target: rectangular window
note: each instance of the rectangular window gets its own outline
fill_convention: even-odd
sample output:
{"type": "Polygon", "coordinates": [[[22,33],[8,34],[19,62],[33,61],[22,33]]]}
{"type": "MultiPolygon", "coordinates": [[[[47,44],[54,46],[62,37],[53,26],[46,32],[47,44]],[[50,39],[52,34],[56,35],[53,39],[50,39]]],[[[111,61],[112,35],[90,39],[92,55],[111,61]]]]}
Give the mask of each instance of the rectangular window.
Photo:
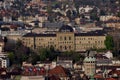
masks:
{"type": "Polygon", "coordinates": [[[71,37],[69,37],[69,40],[71,40],[71,37]]]}
{"type": "Polygon", "coordinates": [[[64,40],[66,40],[66,36],[65,35],[64,40]]]}
{"type": "Polygon", "coordinates": [[[60,36],[60,42],[62,40],[62,36],[60,36]]]}

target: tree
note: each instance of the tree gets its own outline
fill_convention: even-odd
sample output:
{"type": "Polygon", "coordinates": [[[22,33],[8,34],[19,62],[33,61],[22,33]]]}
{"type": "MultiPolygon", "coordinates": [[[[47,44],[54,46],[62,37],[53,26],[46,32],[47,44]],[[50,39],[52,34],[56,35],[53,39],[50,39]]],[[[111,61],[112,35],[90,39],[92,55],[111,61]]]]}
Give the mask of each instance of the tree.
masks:
{"type": "Polygon", "coordinates": [[[26,47],[22,44],[21,40],[18,40],[16,44],[15,43],[14,55],[15,53],[15,57],[16,61],[15,59],[16,63],[15,61],[16,64],[21,64],[22,62],[27,60],[29,56],[28,56],[30,52],[29,50],[30,49],[26,47]]]}
{"type": "Polygon", "coordinates": [[[74,62],[75,62],[85,59],[83,58],[85,57],[80,54],[73,51],[66,51],[66,52],[59,54],[66,57],[70,57],[73,61],[74,62]]]}
{"type": "Polygon", "coordinates": [[[74,62],[76,62],[84,59],[84,55],[83,57],[82,55],[78,53],[76,53],[72,54],[73,63],[74,62]]]}
{"type": "Polygon", "coordinates": [[[10,60],[10,65],[12,65],[14,63],[15,59],[15,54],[13,52],[9,52],[8,54],[9,62],[10,60]]]}
{"type": "Polygon", "coordinates": [[[112,50],[114,46],[113,37],[109,35],[107,37],[106,35],[105,46],[106,44],[106,49],[111,50],[112,50]]]}
{"type": "Polygon", "coordinates": [[[99,21],[99,16],[98,18],[97,13],[91,13],[90,15],[90,19],[94,21],[96,20],[99,21]]]}
{"type": "Polygon", "coordinates": [[[92,11],[91,9],[90,15],[90,19],[94,21],[96,20],[99,21],[98,10],[96,7],[95,8],[94,7],[92,11]]]}

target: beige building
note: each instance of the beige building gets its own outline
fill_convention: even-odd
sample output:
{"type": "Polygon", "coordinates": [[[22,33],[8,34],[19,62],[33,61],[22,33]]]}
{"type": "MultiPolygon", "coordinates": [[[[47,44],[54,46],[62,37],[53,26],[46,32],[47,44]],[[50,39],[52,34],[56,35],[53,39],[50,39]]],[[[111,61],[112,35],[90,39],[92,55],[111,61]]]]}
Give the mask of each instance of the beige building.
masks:
{"type": "Polygon", "coordinates": [[[2,52],[4,47],[4,41],[1,37],[0,35],[0,52],[2,52]]]}
{"type": "Polygon", "coordinates": [[[95,74],[96,70],[96,59],[94,57],[88,56],[84,59],[84,70],[86,75],[89,76],[93,76],[95,74]]]}
{"type": "Polygon", "coordinates": [[[105,46],[104,42],[106,38],[106,36],[102,33],[96,32],[80,33],[75,33],[72,27],[68,26],[69,25],[65,25],[61,27],[58,32],[57,32],[53,34],[43,33],[44,34],[29,33],[25,35],[22,37],[22,41],[24,45],[33,49],[38,48],[50,48],[52,45],[56,50],[65,51],[82,51],[93,48],[99,48],[97,49],[104,48],[105,48],[105,46]]]}

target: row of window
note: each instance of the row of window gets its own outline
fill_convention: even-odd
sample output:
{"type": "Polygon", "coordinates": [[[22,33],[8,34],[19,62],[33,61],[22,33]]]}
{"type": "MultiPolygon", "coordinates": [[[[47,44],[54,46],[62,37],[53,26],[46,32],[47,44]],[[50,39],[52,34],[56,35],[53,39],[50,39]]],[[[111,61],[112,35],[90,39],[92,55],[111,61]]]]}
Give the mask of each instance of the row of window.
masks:
{"type": "Polygon", "coordinates": [[[56,47],[56,45],[39,45],[35,47],[38,48],[46,48],[46,47],[50,48],[52,46],[56,47]]]}
{"type": "Polygon", "coordinates": [[[46,38],[40,38],[35,40],[40,40],[38,41],[43,40],[55,40],[57,39],[49,38],[50,39],[46,38]]]}
{"type": "Polygon", "coordinates": [[[59,44],[69,44],[74,42],[59,42],[59,44]]]}
{"type": "Polygon", "coordinates": [[[75,40],[95,40],[99,38],[97,38],[75,38],[75,40]]]}
{"type": "Polygon", "coordinates": [[[71,50],[72,48],[72,46],[62,46],[61,44],[60,49],[60,50],[64,50],[62,49],[67,50],[71,50]]]}
{"type": "Polygon", "coordinates": [[[70,40],[73,39],[69,36],[60,36],[60,41],[65,40],[70,40]]]}

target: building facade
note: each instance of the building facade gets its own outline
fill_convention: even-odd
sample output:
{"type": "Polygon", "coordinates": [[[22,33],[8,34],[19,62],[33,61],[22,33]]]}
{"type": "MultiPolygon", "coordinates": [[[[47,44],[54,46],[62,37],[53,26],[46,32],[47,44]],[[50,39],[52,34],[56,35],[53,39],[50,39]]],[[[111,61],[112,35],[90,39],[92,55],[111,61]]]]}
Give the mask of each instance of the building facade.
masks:
{"type": "Polygon", "coordinates": [[[87,56],[84,60],[84,71],[86,75],[90,77],[91,76],[93,76],[96,72],[96,59],[95,58],[91,56],[87,56]]]}
{"type": "Polygon", "coordinates": [[[75,33],[72,27],[68,26],[69,25],[65,25],[61,27],[58,32],[54,33],[47,34],[45,33],[38,34],[34,33],[29,33],[23,36],[22,39],[23,44],[28,47],[32,49],[41,48],[50,48],[52,45],[56,50],[63,51],[82,51],[93,48],[99,49],[101,48],[105,48],[105,46],[104,42],[106,38],[106,36],[102,33],[96,32],[80,33],[75,33]]]}
{"type": "Polygon", "coordinates": [[[9,60],[7,56],[8,55],[3,52],[4,50],[4,44],[5,46],[4,41],[1,36],[0,38],[0,68],[7,68],[9,65],[9,60]]]}

